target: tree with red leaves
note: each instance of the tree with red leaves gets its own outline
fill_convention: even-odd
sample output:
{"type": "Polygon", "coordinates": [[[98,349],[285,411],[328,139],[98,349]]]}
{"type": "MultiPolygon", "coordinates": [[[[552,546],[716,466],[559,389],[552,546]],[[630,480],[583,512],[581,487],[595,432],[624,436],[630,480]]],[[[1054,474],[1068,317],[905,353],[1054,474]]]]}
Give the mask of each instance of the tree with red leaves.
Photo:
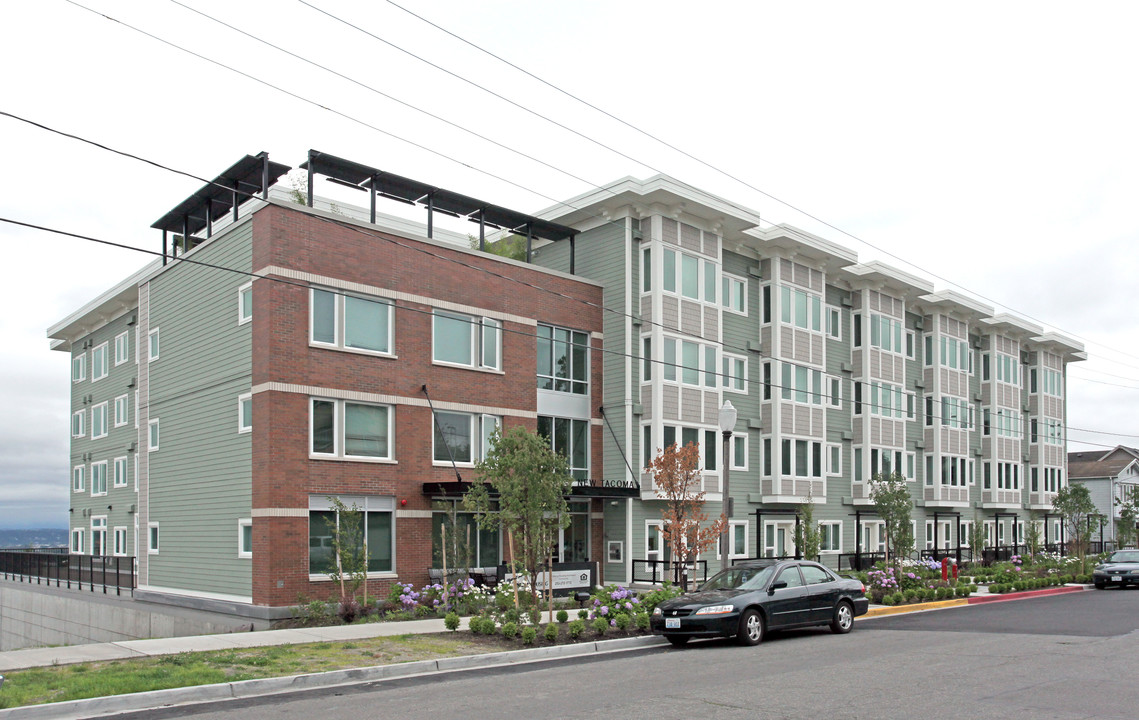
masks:
{"type": "Polygon", "coordinates": [[[682,570],[681,580],[682,590],[687,591],[687,567],[698,555],[714,547],[727,524],[726,516],[722,515],[710,524],[704,508],[705,493],[701,488],[702,474],[700,468],[698,444],[689,443],[681,449],[675,443],[660,451],[647,468],[653,475],[655,489],[665,504],[661,512],[663,523],[662,535],[671,550],[673,562],[680,562],[682,570]]]}

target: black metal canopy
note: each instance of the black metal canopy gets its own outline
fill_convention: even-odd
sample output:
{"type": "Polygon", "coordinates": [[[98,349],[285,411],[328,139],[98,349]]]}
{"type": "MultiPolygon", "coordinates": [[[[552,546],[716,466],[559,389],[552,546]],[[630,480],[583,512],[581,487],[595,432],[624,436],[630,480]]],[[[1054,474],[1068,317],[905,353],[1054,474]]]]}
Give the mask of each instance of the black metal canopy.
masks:
{"type": "Polygon", "coordinates": [[[266,199],[269,187],[290,170],[289,166],[270,161],[266,152],[262,152],[255,156],[247,155],[161,217],[150,227],[185,235],[194,235],[205,229],[208,236],[211,223],[232,209],[236,215],[237,207],[247,199],[259,194],[266,199]]]}
{"type": "MultiPolygon", "coordinates": [[[[635,497],[639,496],[639,489],[627,481],[593,481],[580,484],[576,483],[571,487],[570,498],[608,498],[635,497]]],[[[423,483],[423,495],[430,497],[460,497],[470,490],[474,483],[465,481],[449,481],[447,482],[431,482],[423,483]]],[[[497,492],[492,488],[488,486],[488,493],[490,497],[497,497],[497,492]]]]}

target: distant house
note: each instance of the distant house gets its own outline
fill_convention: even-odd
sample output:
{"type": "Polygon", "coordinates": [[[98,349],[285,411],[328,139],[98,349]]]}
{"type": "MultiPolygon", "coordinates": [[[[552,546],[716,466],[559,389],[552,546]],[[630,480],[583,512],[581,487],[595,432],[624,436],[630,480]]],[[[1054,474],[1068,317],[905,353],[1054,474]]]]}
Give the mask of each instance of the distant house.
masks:
{"type": "MultiPolygon", "coordinates": [[[[1139,449],[1121,445],[1109,450],[1074,452],[1068,454],[1069,480],[1073,483],[1085,484],[1099,513],[1106,518],[1112,518],[1112,522],[1105,522],[1103,528],[1103,540],[1115,541],[1120,509],[1116,501],[1122,500],[1128,494],[1139,492],[1139,449]]],[[[1098,531],[1093,530],[1093,540],[1100,538],[1098,531]]]]}

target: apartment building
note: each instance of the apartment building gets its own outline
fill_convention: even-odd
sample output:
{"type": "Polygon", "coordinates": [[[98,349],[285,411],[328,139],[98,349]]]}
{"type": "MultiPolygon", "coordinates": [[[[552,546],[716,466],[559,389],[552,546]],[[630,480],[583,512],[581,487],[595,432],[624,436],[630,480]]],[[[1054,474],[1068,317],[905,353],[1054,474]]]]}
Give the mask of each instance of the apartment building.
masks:
{"type": "MultiPolygon", "coordinates": [[[[574,481],[571,524],[556,547],[557,560],[598,562],[604,582],[644,582],[646,570],[670,557],[661,532],[661,501],[645,466],[667,444],[697,443],[709,513],[731,506],[730,557],[793,556],[800,508],[810,502],[822,530],[822,560],[844,568],[884,549],[885,531],[869,497],[875,475],[901,472],[912,485],[917,549],[942,552],[969,551],[975,522],[984,525],[986,548],[1022,544],[1030,521],[1053,543],[1060,535],[1058,519],[1049,515],[1052,496],[1066,483],[1066,366],[1085,357],[1081,344],[881,262],[860,262],[855,251],[792,226],[761,223],[758,213],[668,177],[623,179],[531,216],[312,150],[302,168],[363,192],[370,198],[364,210],[269,192],[288,167],[249,156],[154,223],[179,259],[146,267],[49,330],[55,348],[73,355],[72,552],[138,555],[140,593],[270,615],[299,598],[330,595],[328,522],[337,522],[333,496],[366,510],[370,577],[380,593],[394,581],[421,582],[442,563],[440,535],[495,427],[519,425],[538,430],[569,459],[574,481]],[[525,236],[527,263],[469,248],[468,236],[435,228],[437,212],[476,222],[480,241],[489,227],[525,236]],[[377,213],[379,199],[396,199],[426,211],[426,224],[377,213]],[[726,449],[717,422],[725,401],[739,412],[726,449]]],[[[503,540],[460,513],[460,531],[472,539],[477,566],[497,565],[506,555],[503,540]]],[[[714,550],[703,558],[714,571],[720,555],[714,550]]]]}
{"type": "Polygon", "coordinates": [[[1091,538],[1093,542],[1116,543],[1123,521],[1121,517],[1122,503],[1139,501],[1139,449],[1120,445],[1114,448],[1069,453],[1067,458],[1070,482],[1086,485],[1099,517],[1091,519],[1091,538]]]}

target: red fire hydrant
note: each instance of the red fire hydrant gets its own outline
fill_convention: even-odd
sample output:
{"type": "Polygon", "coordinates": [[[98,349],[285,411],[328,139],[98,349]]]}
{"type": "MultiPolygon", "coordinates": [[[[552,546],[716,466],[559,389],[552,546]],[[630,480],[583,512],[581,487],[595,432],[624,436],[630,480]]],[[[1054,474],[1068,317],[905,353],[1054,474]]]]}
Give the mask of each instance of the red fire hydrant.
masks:
{"type": "Polygon", "coordinates": [[[949,558],[945,557],[941,559],[941,564],[942,578],[943,582],[947,582],[948,578],[949,558]]]}

